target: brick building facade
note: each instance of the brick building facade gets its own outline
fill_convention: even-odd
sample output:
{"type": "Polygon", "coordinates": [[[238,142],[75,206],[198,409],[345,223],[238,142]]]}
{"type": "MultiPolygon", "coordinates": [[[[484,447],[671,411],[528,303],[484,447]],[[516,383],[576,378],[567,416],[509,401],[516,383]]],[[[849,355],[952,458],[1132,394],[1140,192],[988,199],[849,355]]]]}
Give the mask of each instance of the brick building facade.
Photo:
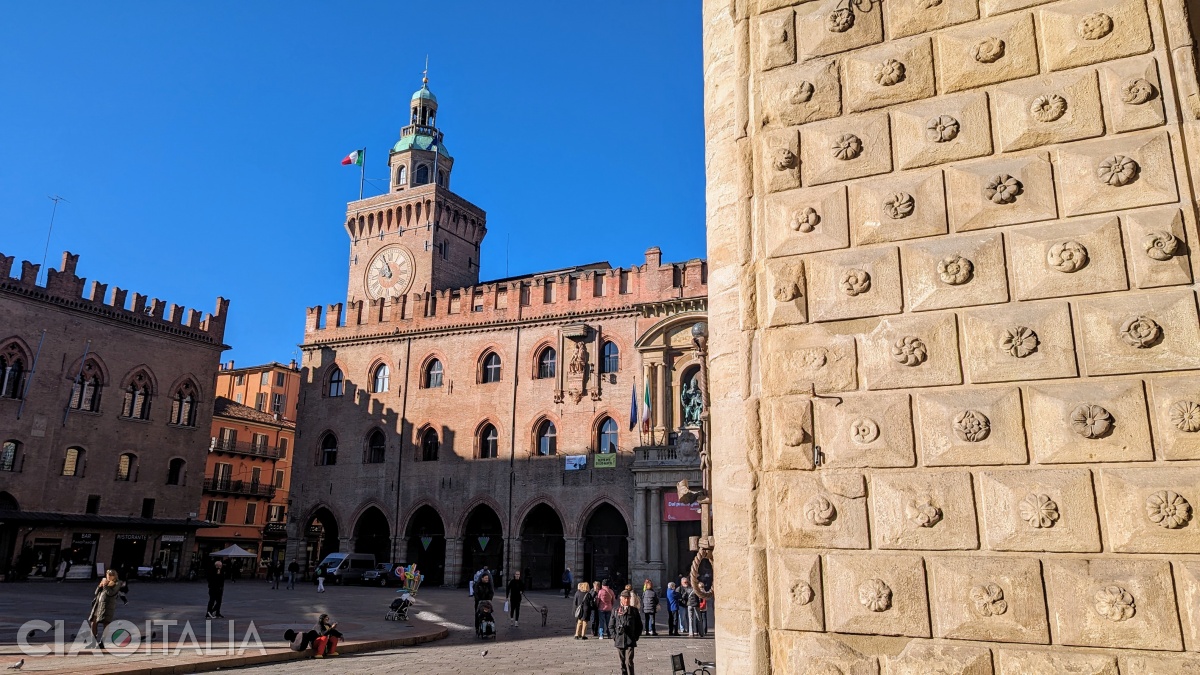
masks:
{"type": "Polygon", "coordinates": [[[435,123],[437,100],[425,85],[412,98],[412,117],[389,156],[392,184],[389,193],[349,203],[345,227],[351,241],[347,303],[309,309],[303,345],[302,379],[287,556],[313,565],[332,550],[371,552],[379,559],[418,563],[430,583],[460,584],[479,566],[527,570],[535,587],[557,586],[565,565],[579,577],[652,578],[658,583],[691,563],[686,539],[700,530],[686,510],[666,509],[666,495],[682,477],[698,480],[698,460],[673,444],[684,420],[680,397],[695,376],[689,330],[706,315],[706,268],[703,260],[663,264],[659,248],[649,249],[643,265],[618,269],[604,262],[489,282],[479,282],[479,250],[486,231],[484,211],[449,190],[453,160],[435,123]],[[651,413],[646,430],[630,427],[631,400],[641,409],[646,382],[650,382],[651,413]]]}
{"type": "Polygon", "coordinates": [[[212,412],[213,382],[220,359],[228,302],[220,297],[212,316],[120,289],[94,281],[85,295],[85,280],[75,274],[78,256],[66,253],[59,270],[48,270],[44,286],[37,283],[39,265],[23,261],[19,278],[10,277],[14,258],[0,256],[0,493],[0,566],[21,573],[53,574],[64,552],[76,563],[71,576],[88,577],[98,564],[130,567],[159,564],[170,577],[186,570],[185,554],[204,515],[197,513],[212,412]]]}

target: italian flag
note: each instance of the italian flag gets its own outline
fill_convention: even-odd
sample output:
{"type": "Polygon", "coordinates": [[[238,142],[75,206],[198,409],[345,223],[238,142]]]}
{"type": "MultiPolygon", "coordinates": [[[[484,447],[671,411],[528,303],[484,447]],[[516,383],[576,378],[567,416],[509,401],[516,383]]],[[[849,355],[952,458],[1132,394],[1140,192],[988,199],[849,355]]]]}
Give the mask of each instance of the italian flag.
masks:
{"type": "Polygon", "coordinates": [[[345,157],[341,162],[342,165],[363,165],[365,156],[365,149],[355,150],[345,157]]]}
{"type": "Polygon", "coordinates": [[[651,413],[650,408],[651,404],[650,385],[649,380],[644,381],[644,397],[642,415],[642,433],[646,434],[650,433],[651,427],[651,413]]]}

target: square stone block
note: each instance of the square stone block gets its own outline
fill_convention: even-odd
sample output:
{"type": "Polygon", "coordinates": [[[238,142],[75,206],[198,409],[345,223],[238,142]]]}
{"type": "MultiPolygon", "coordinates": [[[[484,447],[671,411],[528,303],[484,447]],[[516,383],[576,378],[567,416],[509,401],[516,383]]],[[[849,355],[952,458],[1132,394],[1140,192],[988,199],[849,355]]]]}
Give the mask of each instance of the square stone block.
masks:
{"type": "Polygon", "coordinates": [[[961,384],[962,377],[957,344],[957,328],[953,313],[933,314],[881,320],[876,328],[869,333],[861,334],[862,367],[863,379],[867,388],[871,390],[961,384]]]}
{"type": "Polygon", "coordinates": [[[882,112],[849,116],[804,126],[802,130],[802,171],[806,185],[816,185],[886,173],[892,170],[890,133],[887,114],[882,112]]]}
{"type": "Polygon", "coordinates": [[[846,105],[851,112],[859,112],[930,97],[935,94],[934,77],[931,42],[927,37],[898,41],[891,41],[879,46],[854,52],[844,58],[846,90],[846,105]]]}
{"type": "Polygon", "coordinates": [[[803,323],[807,320],[804,273],[801,258],[797,257],[768,260],[762,282],[764,286],[760,292],[766,314],[766,324],[770,326],[778,326],[799,323],[803,323]]]}
{"type": "Polygon", "coordinates": [[[798,125],[838,116],[842,111],[840,89],[839,68],[836,60],[814,60],[797,65],[780,68],[764,74],[759,78],[759,100],[760,122],[762,127],[772,127],[798,125]]]}
{"type": "Polygon", "coordinates": [[[766,535],[770,546],[793,548],[869,549],[865,486],[863,476],[857,473],[835,472],[775,471],[762,474],[758,502],[759,514],[766,513],[766,535]]]}
{"type": "Polygon", "coordinates": [[[810,470],[814,468],[812,452],[813,432],[811,398],[806,396],[785,396],[766,399],[762,403],[765,420],[763,444],[765,469],[770,470],[810,470]]]}
{"type": "MultiPolygon", "coordinates": [[[[1186,648],[1190,651],[1200,651],[1200,562],[1192,561],[1175,561],[1172,566],[1175,576],[1178,601],[1183,627],[1183,637],[1186,648]]],[[[1196,665],[1200,668],[1200,658],[1196,665]]]]}
{"type": "Polygon", "coordinates": [[[871,500],[872,534],[875,548],[921,550],[967,550],[979,548],[971,476],[968,472],[921,472],[878,472],[871,479],[871,500]]]}
{"type": "Polygon", "coordinates": [[[1145,399],[1141,380],[1091,380],[1086,383],[1030,386],[1026,391],[1031,448],[1034,460],[1041,464],[1133,461],[1149,461],[1153,459],[1153,450],[1149,433],[1145,399]]]}
{"type": "Polygon", "coordinates": [[[1194,504],[1200,503],[1200,469],[1170,466],[1163,468],[1112,468],[1099,470],[1099,483],[1105,506],[1104,511],[1108,543],[1111,550],[1126,553],[1200,553],[1200,521],[1193,512],[1194,504]]]}
{"type": "Polygon", "coordinates": [[[1054,219],[1058,216],[1051,164],[1047,153],[1038,153],[1001,160],[994,160],[950,167],[946,171],[947,190],[950,221],[955,230],[960,232],[1054,219]]]}
{"type": "Polygon", "coordinates": [[[1038,10],[1038,23],[1040,27],[1040,45],[1044,49],[1046,65],[1052,70],[1061,70],[1144,53],[1154,48],[1144,0],[1075,0],[1070,2],[1060,2],[1038,10]]]}
{"type": "Polygon", "coordinates": [[[1068,650],[1060,647],[1055,647],[1050,650],[1021,650],[1005,648],[997,650],[997,675],[1060,675],[1067,672],[1073,675],[1118,675],[1117,661],[1115,656],[1109,654],[1068,650]]]}
{"type": "Polygon", "coordinates": [[[922,464],[926,466],[951,466],[1023,464],[1028,461],[1026,449],[1020,391],[1017,387],[956,390],[948,392],[923,392],[916,394],[916,416],[922,464]]]}
{"type": "Polygon", "coordinates": [[[993,675],[991,651],[987,647],[938,644],[910,641],[898,656],[884,656],[887,675],[927,675],[931,673],[950,673],[956,675],[993,675]]]}
{"type": "Polygon", "coordinates": [[[759,175],[766,192],[775,192],[799,187],[801,174],[799,138],[798,133],[793,129],[776,129],[759,133],[757,147],[759,175]]]}
{"type": "Polygon", "coordinates": [[[934,636],[939,638],[1043,644],[1049,644],[1049,630],[1039,561],[1031,558],[971,555],[967,556],[938,556],[928,558],[934,636]]]}
{"type": "Polygon", "coordinates": [[[834,632],[930,637],[930,630],[923,558],[914,555],[850,554],[829,554],[823,562],[827,629],[834,632]]]}
{"type": "Polygon", "coordinates": [[[813,321],[826,321],[898,313],[902,311],[898,249],[894,247],[875,247],[814,255],[806,260],[808,278],[809,318],[813,321]]]}
{"type": "Polygon", "coordinates": [[[1010,230],[1006,236],[1016,298],[1025,300],[1128,289],[1119,223],[1116,217],[1102,217],[1093,219],[1057,223],[1010,230]]]}
{"type": "Polygon", "coordinates": [[[1027,13],[973,23],[959,28],[942,31],[934,37],[938,80],[941,91],[948,93],[966,90],[1000,82],[1038,75],[1038,56],[1032,15],[1027,13]]]}
{"type": "Polygon", "coordinates": [[[963,327],[968,375],[972,383],[982,383],[1065,378],[1078,376],[1070,312],[1067,302],[1040,302],[976,310],[965,313],[963,327]]]}
{"type": "Polygon", "coordinates": [[[788,191],[770,195],[764,199],[763,237],[769,257],[788,256],[849,247],[848,217],[845,186],[829,186],[788,191]]]}
{"type": "MultiPolygon", "coordinates": [[[[880,675],[879,666],[876,657],[863,654],[832,635],[806,632],[771,630],[770,635],[771,660],[774,673],[836,673],[842,675],[880,675]]],[[[739,670],[735,668],[733,672],[752,672],[748,669],[739,670]]]]}
{"type": "Polygon", "coordinates": [[[1155,424],[1156,440],[1164,458],[1168,460],[1200,459],[1200,377],[1183,376],[1179,377],[1161,377],[1150,380],[1152,402],[1151,409],[1155,424]]]}
{"type": "Polygon", "coordinates": [[[1191,283],[1192,278],[1184,217],[1179,209],[1173,206],[1129,213],[1122,218],[1125,228],[1125,241],[1135,286],[1139,288],[1150,288],[1191,283]]]}
{"type": "Polygon", "coordinates": [[[895,130],[896,152],[900,168],[910,169],[983,156],[992,153],[991,123],[986,93],[978,92],[924,101],[895,109],[892,113],[892,124],[895,130]]]}
{"type": "Polygon", "coordinates": [[[986,547],[991,550],[1010,551],[1100,552],[1100,537],[1090,471],[1083,469],[1041,469],[1037,470],[993,470],[979,472],[983,532],[986,547]]]}
{"type": "Polygon", "coordinates": [[[1165,132],[1157,131],[1061,147],[1056,150],[1055,165],[1064,213],[1071,216],[1171,203],[1178,200],[1170,140],[1165,132]]]}
{"type": "Polygon", "coordinates": [[[762,349],[763,396],[809,393],[829,393],[857,389],[856,360],[856,346],[853,336],[832,334],[820,326],[803,325],[766,330],[763,340],[762,349]]]}
{"type": "Polygon", "coordinates": [[[820,447],[824,456],[823,466],[834,468],[841,467],[910,467],[915,465],[910,401],[908,394],[867,394],[843,396],[840,405],[834,399],[814,399],[815,443],[820,447]]]}
{"type": "Polygon", "coordinates": [[[819,0],[796,6],[798,34],[805,36],[799,43],[801,60],[842,52],[878,43],[883,40],[883,30],[882,11],[845,11],[845,5],[839,0],[819,0]]]}
{"type": "Polygon", "coordinates": [[[790,8],[780,10],[759,15],[755,20],[755,26],[758,61],[760,70],[767,70],[794,63],[796,59],[796,34],[794,22],[794,11],[790,8]]]}
{"type": "Polygon", "coordinates": [[[856,246],[931,236],[948,233],[942,175],[940,170],[891,174],[884,178],[858,182],[849,186],[852,238],[856,246]]]}
{"type": "Polygon", "coordinates": [[[933,6],[928,0],[892,0],[883,4],[884,18],[887,29],[887,35],[891,38],[905,37],[975,20],[979,17],[977,0],[945,0],[933,6]]]}
{"type": "Polygon", "coordinates": [[[1008,301],[1008,292],[1002,236],[998,232],[941,238],[908,244],[901,247],[902,266],[908,311],[923,311],[984,304],[1002,303],[1008,301]]]}
{"type": "Polygon", "coordinates": [[[1056,0],[980,0],[981,7],[981,11],[984,16],[994,16],[1032,7],[1054,1],[1056,0]]]}
{"type": "Polygon", "coordinates": [[[1081,70],[1030,80],[1024,80],[997,88],[992,95],[1001,152],[1008,152],[1101,136],[1106,128],[1101,106],[1099,83],[1095,70],[1081,70]]]}
{"type": "Polygon", "coordinates": [[[1127,132],[1159,126],[1166,123],[1162,89],[1156,60],[1152,57],[1148,57],[1103,64],[1100,68],[1109,127],[1116,132],[1127,132]]]}
{"type": "Polygon", "coordinates": [[[1056,559],[1045,561],[1044,572],[1050,611],[1052,639],[1057,644],[1084,646],[1180,651],[1182,644],[1170,568],[1166,561],[1137,561],[1126,559],[1056,559]]]}
{"type": "Polygon", "coordinates": [[[769,580],[770,623],[772,628],[809,631],[824,631],[824,615],[819,556],[786,549],[767,549],[769,580]]]}
{"type": "Polygon", "coordinates": [[[1200,675],[1200,660],[1194,655],[1161,655],[1140,653],[1121,653],[1120,658],[1120,666],[1122,675],[1200,675]]]}
{"type": "Polygon", "coordinates": [[[1150,293],[1078,300],[1076,304],[1085,371],[1089,375],[1104,375],[1200,368],[1200,320],[1197,316],[1195,295],[1191,290],[1164,290],[1150,293]]]}

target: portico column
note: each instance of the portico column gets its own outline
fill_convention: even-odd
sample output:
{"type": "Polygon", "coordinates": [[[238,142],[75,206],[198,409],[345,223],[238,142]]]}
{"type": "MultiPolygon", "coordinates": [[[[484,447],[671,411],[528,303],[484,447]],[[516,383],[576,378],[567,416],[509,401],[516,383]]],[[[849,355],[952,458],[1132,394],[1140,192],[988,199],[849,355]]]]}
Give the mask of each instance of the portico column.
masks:
{"type": "Polygon", "coordinates": [[[350,537],[338,537],[339,545],[338,552],[352,552],[352,544],[351,546],[352,538],[350,537]]]}
{"type": "Polygon", "coordinates": [[[662,539],[661,532],[662,506],[663,502],[660,487],[650,488],[650,499],[648,507],[650,511],[649,540],[650,551],[649,561],[653,563],[662,563],[661,543],[662,539]]]}
{"type": "Polygon", "coordinates": [[[462,554],[463,542],[462,538],[455,537],[451,538],[447,537],[446,543],[445,570],[443,584],[445,586],[456,587],[461,577],[462,554]]]}
{"type": "Polygon", "coordinates": [[[634,521],[631,533],[634,539],[634,564],[642,564],[646,559],[646,490],[641,488],[635,488],[634,521]]]}
{"type": "MultiPolygon", "coordinates": [[[[564,566],[571,569],[574,580],[577,583],[584,580],[582,576],[583,570],[579,563],[579,559],[581,556],[582,544],[581,540],[575,538],[564,536],[564,566]]],[[[553,580],[557,582],[561,580],[561,573],[559,579],[553,580]]]]}
{"type": "MultiPolygon", "coordinates": [[[[650,387],[653,375],[653,364],[649,362],[643,362],[643,376],[642,383],[643,391],[635,391],[634,394],[639,406],[644,406],[644,390],[650,387]]],[[[654,445],[653,440],[653,431],[650,429],[650,437],[642,439],[642,443],[649,445],[654,445]]],[[[638,423],[640,429],[641,420],[639,419],[638,423]]]]}
{"type": "Polygon", "coordinates": [[[656,398],[655,402],[656,412],[656,433],[659,439],[659,444],[667,445],[667,436],[666,431],[669,427],[669,405],[667,399],[667,372],[666,363],[656,365],[656,398]]]}

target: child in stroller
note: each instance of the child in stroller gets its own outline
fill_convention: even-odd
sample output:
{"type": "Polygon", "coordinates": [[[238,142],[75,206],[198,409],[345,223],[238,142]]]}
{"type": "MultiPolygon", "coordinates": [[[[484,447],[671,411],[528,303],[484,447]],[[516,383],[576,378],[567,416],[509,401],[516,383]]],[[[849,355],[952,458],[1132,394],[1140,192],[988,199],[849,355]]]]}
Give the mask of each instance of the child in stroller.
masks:
{"type": "Polygon", "coordinates": [[[483,600],[478,603],[475,618],[475,627],[477,636],[483,639],[491,638],[495,638],[495,624],[493,614],[493,608],[491,600],[483,600]]]}
{"type": "Polygon", "coordinates": [[[408,611],[412,604],[412,597],[408,592],[402,590],[400,597],[393,600],[385,617],[385,620],[394,621],[408,621],[408,611]]]}

